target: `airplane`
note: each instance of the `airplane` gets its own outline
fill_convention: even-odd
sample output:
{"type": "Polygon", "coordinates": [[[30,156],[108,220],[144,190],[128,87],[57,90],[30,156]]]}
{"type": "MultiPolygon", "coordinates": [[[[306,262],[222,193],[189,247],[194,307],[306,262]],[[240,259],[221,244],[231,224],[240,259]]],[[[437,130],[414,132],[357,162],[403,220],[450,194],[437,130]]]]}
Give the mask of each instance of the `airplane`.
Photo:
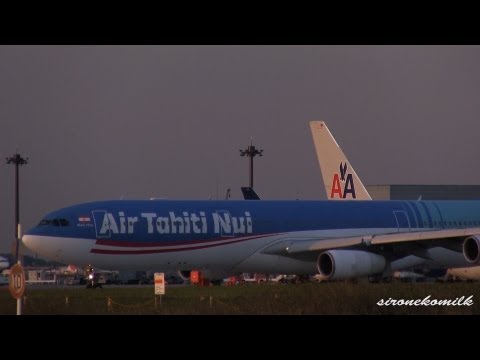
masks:
{"type": "Polygon", "coordinates": [[[305,201],[301,200],[281,201],[239,201],[114,200],[85,203],[71,206],[47,214],[38,225],[27,231],[21,240],[29,249],[48,258],[65,263],[90,264],[106,269],[179,271],[186,278],[192,269],[202,271],[208,279],[221,279],[236,273],[320,274],[327,280],[390,276],[393,271],[410,268],[420,264],[438,268],[473,266],[480,263],[480,201],[305,201]]]}
{"type": "Polygon", "coordinates": [[[350,163],[328,128],[324,121],[311,121],[310,126],[325,188],[328,200],[370,200],[372,199],[350,163]]]}
{"type": "Polygon", "coordinates": [[[8,268],[9,268],[10,265],[8,259],[4,257],[0,256],[0,270],[2,270],[8,268]]]}

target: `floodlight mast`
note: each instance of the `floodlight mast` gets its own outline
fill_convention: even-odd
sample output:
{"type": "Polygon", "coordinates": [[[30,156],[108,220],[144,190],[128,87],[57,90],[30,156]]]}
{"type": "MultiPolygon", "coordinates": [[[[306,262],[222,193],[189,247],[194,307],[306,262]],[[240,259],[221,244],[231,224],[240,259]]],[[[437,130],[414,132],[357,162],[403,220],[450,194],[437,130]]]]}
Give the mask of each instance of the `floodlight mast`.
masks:
{"type": "Polygon", "coordinates": [[[240,152],[240,156],[245,156],[249,157],[249,178],[250,182],[249,184],[250,188],[253,188],[253,158],[258,155],[259,156],[263,156],[263,151],[265,150],[261,150],[257,149],[252,143],[244,150],[239,150],[240,152]]]}
{"type": "Polygon", "coordinates": [[[15,252],[15,263],[18,263],[19,255],[18,257],[19,249],[19,240],[20,242],[19,235],[20,237],[19,230],[20,217],[19,214],[19,166],[22,166],[28,164],[28,158],[23,158],[18,152],[11,157],[6,157],[6,164],[15,164],[15,237],[16,241],[15,252]]]}

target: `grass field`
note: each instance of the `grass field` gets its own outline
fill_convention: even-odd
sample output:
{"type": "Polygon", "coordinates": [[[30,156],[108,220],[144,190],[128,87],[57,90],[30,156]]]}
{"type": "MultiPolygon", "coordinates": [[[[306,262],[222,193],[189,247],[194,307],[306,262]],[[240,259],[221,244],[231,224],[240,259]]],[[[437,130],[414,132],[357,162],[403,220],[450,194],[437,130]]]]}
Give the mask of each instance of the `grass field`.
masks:
{"type": "MultiPolygon", "coordinates": [[[[434,314],[457,315],[480,314],[480,283],[391,283],[387,284],[353,283],[309,283],[307,284],[256,284],[227,287],[167,287],[166,293],[156,307],[153,287],[109,288],[90,290],[77,287],[38,289],[27,288],[25,295],[26,299],[23,312],[27,315],[79,315],[83,314],[122,315],[211,315],[269,315],[352,314],[357,315],[378,314],[410,314],[427,315],[434,314]],[[473,306],[378,306],[377,302],[391,298],[409,300],[423,299],[430,295],[430,299],[445,300],[453,300],[462,296],[468,297],[473,294],[473,306]]],[[[0,314],[14,315],[16,311],[16,300],[11,297],[7,287],[3,285],[0,289],[0,314]]]]}

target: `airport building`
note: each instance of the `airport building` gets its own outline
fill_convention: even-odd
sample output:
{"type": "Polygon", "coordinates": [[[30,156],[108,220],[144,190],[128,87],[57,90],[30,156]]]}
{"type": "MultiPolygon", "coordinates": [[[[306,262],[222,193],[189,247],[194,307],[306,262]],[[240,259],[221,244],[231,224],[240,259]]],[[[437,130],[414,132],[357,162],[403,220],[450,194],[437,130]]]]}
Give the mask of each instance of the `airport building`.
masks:
{"type": "Polygon", "coordinates": [[[367,185],[366,188],[373,200],[417,200],[421,198],[423,200],[480,200],[480,185],[367,185]]]}

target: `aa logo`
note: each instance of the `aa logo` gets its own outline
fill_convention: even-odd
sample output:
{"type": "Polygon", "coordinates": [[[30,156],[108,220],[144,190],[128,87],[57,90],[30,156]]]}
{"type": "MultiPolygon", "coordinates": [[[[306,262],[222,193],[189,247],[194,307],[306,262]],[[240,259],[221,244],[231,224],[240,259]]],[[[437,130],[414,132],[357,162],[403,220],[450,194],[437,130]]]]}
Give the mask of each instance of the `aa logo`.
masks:
{"type": "Polygon", "coordinates": [[[347,163],[341,162],[339,167],[340,173],[340,178],[338,173],[335,173],[333,177],[333,181],[331,189],[331,193],[330,198],[334,198],[336,197],[346,199],[348,194],[352,194],[351,195],[354,200],[356,197],[352,173],[347,173],[347,163]]]}

